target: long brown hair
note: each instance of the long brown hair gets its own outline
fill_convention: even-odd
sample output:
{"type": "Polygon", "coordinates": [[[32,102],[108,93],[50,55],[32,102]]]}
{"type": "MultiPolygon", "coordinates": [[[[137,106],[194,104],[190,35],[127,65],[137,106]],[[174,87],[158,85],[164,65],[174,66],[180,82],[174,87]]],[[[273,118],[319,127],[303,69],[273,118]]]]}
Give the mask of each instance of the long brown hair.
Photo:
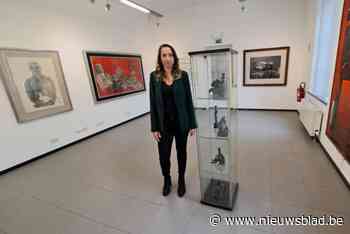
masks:
{"type": "Polygon", "coordinates": [[[161,60],[161,49],[167,47],[171,49],[174,59],[174,63],[172,69],[172,73],[178,74],[180,73],[179,60],[179,59],[175,50],[174,47],[168,44],[163,44],[159,47],[158,52],[157,61],[156,70],[156,71],[162,74],[163,78],[165,72],[164,67],[161,60]]]}

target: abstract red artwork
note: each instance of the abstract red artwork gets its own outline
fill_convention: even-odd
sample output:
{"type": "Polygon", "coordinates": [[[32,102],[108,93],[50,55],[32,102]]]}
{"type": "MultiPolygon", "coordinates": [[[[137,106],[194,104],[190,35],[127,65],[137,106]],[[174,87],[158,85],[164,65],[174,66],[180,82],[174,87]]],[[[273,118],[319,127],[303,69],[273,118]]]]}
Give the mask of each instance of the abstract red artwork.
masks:
{"type": "Polygon", "coordinates": [[[145,85],[141,55],[114,54],[110,53],[90,52],[86,52],[90,75],[96,99],[96,101],[101,101],[107,99],[135,93],[138,92],[145,91],[145,85]]]}
{"type": "Polygon", "coordinates": [[[331,102],[326,133],[327,135],[335,145],[341,154],[350,162],[350,19],[349,14],[350,4],[350,0],[345,0],[340,32],[340,36],[339,40],[334,78],[331,97],[331,102]]]}

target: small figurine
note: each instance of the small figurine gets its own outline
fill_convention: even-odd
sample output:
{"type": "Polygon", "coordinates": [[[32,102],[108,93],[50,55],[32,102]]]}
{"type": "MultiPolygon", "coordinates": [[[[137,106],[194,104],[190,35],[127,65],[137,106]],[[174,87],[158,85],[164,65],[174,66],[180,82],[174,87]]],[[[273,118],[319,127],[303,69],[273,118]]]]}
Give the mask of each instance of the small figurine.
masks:
{"type": "Polygon", "coordinates": [[[218,154],[214,157],[215,158],[211,160],[211,164],[215,164],[215,166],[218,170],[222,171],[224,169],[225,163],[225,158],[223,154],[221,153],[221,149],[222,148],[218,147],[218,154]]]}
{"type": "Polygon", "coordinates": [[[227,127],[225,116],[223,116],[220,120],[218,124],[218,129],[217,136],[222,137],[227,137],[228,135],[228,125],[227,127]]]}
{"type": "Polygon", "coordinates": [[[225,207],[229,206],[230,202],[230,186],[229,182],[222,180],[214,179],[212,178],[204,194],[204,200],[209,202],[210,203],[218,205],[225,207]]]}
{"type": "Polygon", "coordinates": [[[213,197],[214,201],[218,202],[219,200],[220,202],[221,198],[222,190],[220,181],[216,181],[212,184],[214,185],[213,193],[213,197]]]}
{"type": "Polygon", "coordinates": [[[217,115],[218,112],[216,104],[214,107],[214,127],[213,125],[214,129],[218,128],[218,124],[217,115]]]}
{"type": "Polygon", "coordinates": [[[213,93],[213,98],[216,99],[223,99],[225,96],[225,73],[222,73],[222,75],[220,79],[215,79],[211,84],[211,88],[209,90],[209,94],[212,93],[213,93]]]}

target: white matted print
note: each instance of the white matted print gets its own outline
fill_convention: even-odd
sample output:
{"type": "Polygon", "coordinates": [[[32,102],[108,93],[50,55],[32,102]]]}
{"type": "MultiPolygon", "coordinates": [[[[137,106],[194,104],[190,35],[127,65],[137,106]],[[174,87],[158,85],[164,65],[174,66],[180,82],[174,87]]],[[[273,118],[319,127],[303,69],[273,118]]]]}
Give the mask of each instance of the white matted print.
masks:
{"type": "Polygon", "coordinates": [[[246,86],[286,86],[287,84],[288,67],[289,57],[289,47],[279,47],[277,48],[271,48],[248,50],[244,50],[243,85],[246,86]]]}
{"type": "Polygon", "coordinates": [[[13,49],[0,49],[0,65],[1,75],[9,97],[16,115],[18,122],[24,122],[72,110],[72,107],[65,81],[59,57],[58,52],[54,51],[37,51],[13,49]]]}

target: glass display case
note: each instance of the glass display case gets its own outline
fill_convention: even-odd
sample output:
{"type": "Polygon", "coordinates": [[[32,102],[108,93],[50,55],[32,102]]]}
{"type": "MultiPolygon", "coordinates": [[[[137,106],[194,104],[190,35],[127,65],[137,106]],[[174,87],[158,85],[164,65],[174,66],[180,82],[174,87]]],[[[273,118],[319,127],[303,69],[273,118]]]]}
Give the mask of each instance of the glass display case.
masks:
{"type": "Polygon", "coordinates": [[[189,52],[190,58],[192,91],[194,104],[196,108],[196,115],[198,123],[197,140],[201,197],[201,203],[229,210],[233,209],[238,189],[237,168],[237,138],[236,97],[237,93],[236,76],[236,60],[237,52],[231,48],[225,48],[215,49],[189,52]]]}

